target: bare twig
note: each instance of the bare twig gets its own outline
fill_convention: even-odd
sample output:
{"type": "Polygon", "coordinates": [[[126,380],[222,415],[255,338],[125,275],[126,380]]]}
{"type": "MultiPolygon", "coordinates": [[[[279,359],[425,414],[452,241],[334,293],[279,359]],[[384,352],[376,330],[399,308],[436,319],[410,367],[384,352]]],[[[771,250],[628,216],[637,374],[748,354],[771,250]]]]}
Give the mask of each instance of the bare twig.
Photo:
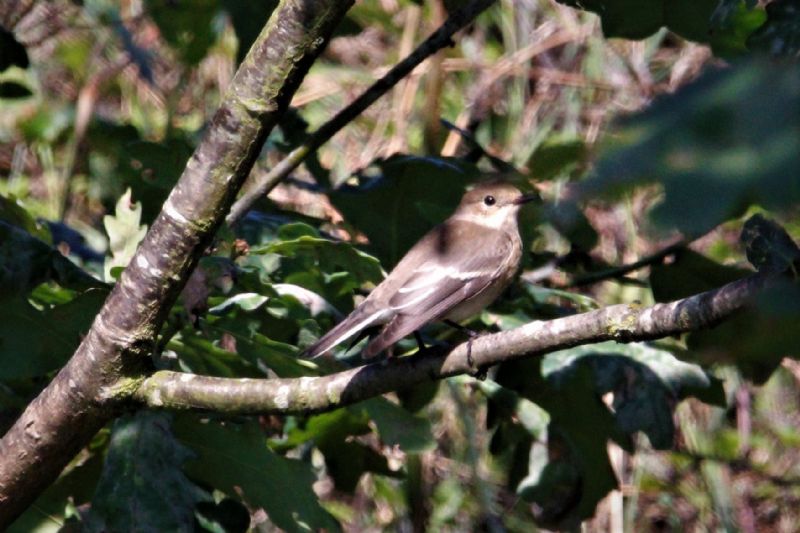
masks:
{"type": "Polygon", "coordinates": [[[687,246],[690,240],[681,240],[649,256],[647,256],[635,262],[596,272],[589,273],[577,278],[567,285],[567,287],[579,287],[599,282],[607,279],[620,278],[627,274],[636,270],[662,262],[667,257],[677,254],[687,246]]]}
{"type": "Polygon", "coordinates": [[[242,218],[257,200],[266,194],[302,163],[307,156],[326,142],[337,132],[359,115],[427,58],[440,49],[452,44],[452,36],[469,23],[479,14],[489,7],[496,0],[475,0],[451,15],[443,25],[403,60],[392,68],[385,76],[378,80],[355,100],[308,137],[305,143],[293,150],[235,202],[225,221],[231,226],[242,218]]]}
{"type": "MultiPolygon", "coordinates": [[[[685,239],[666,247],[650,255],[631,263],[588,273],[578,277],[560,287],[565,289],[585,286],[611,279],[617,279],[622,280],[626,274],[661,262],[666,258],[676,254],[685,249],[692,239],[685,239]]],[[[563,262],[565,258],[558,258],[535,270],[522,275],[523,280],[530,283],[538,283],[550,276],[563,262]]]]}
{"type": "Polygon", "coordinates": [[[474,366],[468,363],[468,343],[460,344],[448,352],[428,352],[413,357],[393,359],[325,376],[290,379],[236,379],[201,376],[168,371],[158,372],[143,381],[133,395],[136,400],[151,407],[178,409],[210,409],[218,412],[237,413],[309,413],[329,410],[412,385],[464,373],[475,373],[478,369],[519,358],[539,355],[579,345],[610,340],[625,342],[650,340],[711,326],[743,307],[771,278],[761,274],[756,274],[716,289],[673,302],[644,307],[623,304],[548,321],[535,321],[515,329],[479,337],[471,341],[471,356],[474,366]]]}

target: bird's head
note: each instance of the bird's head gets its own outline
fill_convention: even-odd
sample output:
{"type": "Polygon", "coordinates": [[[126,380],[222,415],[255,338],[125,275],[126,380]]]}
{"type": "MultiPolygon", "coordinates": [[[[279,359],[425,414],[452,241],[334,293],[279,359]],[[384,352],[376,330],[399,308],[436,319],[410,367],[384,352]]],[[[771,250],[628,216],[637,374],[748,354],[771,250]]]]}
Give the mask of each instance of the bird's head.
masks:
{"type": "Polygon", "coordinates": [[[477,185],[463,196],[455,214],[459,218],[464,218],[483,225],[499,228],[511,223],[515,224],[518,211],[523,204],[536,198],[536,195],[524,195],[514,186],[507,182],[501,181],[493,181],[477,185]]]}

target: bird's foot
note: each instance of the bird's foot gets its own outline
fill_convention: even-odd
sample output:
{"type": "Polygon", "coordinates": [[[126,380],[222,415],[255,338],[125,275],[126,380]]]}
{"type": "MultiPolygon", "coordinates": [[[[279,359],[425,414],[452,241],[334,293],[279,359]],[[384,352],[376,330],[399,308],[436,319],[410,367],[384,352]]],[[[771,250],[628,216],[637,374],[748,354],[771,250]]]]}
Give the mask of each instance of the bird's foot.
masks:
{"type": "Polygon", "coordinates": [[[472,356],[472,343],[474,339],[478,336],[476,332],[472,332],[467,342],[467,362],[470,369],[471,370],[470,375],[475,378],[481,381],[485,380],[487,376],[487,368],[483,367],[478,367],[475,362],[472,356]]]}
{"type": "Polygon", "coordinates": [[[472,341],[479,336],[479,333],[462,325],[450,320],[444,320],[444,323],[464,333],[468,336],[467,345],[467,362],[469,366],[473,371],[471,374],[475,377],[482,380],[486,378],[486,370],[479,368],[478,369],[472,356],[472,341]]]}

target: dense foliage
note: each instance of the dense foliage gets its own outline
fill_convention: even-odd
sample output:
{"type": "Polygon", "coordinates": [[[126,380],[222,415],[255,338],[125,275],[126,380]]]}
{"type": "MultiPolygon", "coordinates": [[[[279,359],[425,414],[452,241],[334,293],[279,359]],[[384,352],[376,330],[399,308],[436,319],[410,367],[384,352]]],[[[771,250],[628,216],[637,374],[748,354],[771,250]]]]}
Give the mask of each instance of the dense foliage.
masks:
{"type": "MultiPolygon", "coordinates": [[[[63,524],[79,524],[91,531],[148,530],[346,529],[529,530],[532,524],[560,530],[590,519],[589,528],[641,530],[652,526],[791,530],[800,518],[798,472],[800,357],[800,252],[794,242],[800,235],[800,13],[791,1],[711,0],[695,1],[533,0],[497,3],[460,34],[454,46],[433,57],[336,136],[234,226],[222,229],[169,315],[154,348],[152,367],[223,377],[302,377],[361,363],[357,349],[341,348],[336,361],[307,362],[297,355],[349,311],[421,235],[451,212],[465,188],[487,172],[502,172],[543,199],[521,215],[527,253],[519,281],[468,326],[480,330],[504,329],[619,303],[638,305],[669,301],[721,286],[756,271],[790,273],[743,313],[713,329],[646,343],[586,345],[498,366],[483,381],[462,375],[313,416],[261,417],[142,410],[126,414],[102,430],[14,527],[15,531],[56,530],[63,524]]],[[[3,432],[68,360],[176,182],[237,66],[276,5],[223,0],[116,2],[38,3],[0,37],[0,425],[3,432]]],[[[263,174],[442,22],[453,2],[358,2],[295,96],[292,107],[265,145],[251,179],[263,174]]],[[[434,323],[422,333],[432,345],[461,341],[460,333],[434,323]]],[[[398,355],[418,349],[411,338],[397,345],[398,355]]]]}

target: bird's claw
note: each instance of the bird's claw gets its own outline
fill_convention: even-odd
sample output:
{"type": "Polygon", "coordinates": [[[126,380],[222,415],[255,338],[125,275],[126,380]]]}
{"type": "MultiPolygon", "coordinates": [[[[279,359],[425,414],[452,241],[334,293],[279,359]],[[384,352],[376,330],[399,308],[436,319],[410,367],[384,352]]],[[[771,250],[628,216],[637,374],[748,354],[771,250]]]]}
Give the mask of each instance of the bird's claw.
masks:
{"type": "Polygon", "coordinates": [[[472,355],[472,343],[474,338],[477,337],[477,334],[470,336],[467,342],[467,362],[470,369],[471,370],[470,375],[475,378],[482,381],[486,379],[487,375],[487,369],[485,368],[477,367],[477,366],[472,355]]]}

